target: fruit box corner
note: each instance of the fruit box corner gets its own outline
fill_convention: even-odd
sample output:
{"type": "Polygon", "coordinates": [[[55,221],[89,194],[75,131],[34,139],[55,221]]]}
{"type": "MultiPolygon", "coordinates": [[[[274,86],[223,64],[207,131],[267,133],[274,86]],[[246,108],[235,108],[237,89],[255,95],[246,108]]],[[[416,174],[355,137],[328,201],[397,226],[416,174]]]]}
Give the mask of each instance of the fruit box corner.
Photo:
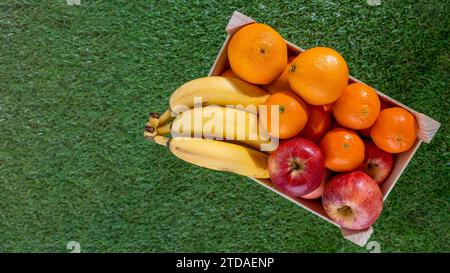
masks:
{"type": "MultiPolygon", "coordinates": [[[[381,99],[387,102],[391,105],[402,107],[411,112],[416,117],[418,124],[418,137],[412,147],[407,151],[399,154],[395,156],[395,164],[391,174],[386,181],[382,184],[381,189],[383,196],[383,200],[385,200],[414,155],[422,142],[429,143],[440,127],[440,123],[431,118],[408,107],[377,90],[374,88],[381,99]]],[[[370,238],[373,231],[372,226],[365,230],[357,231],[342,228],[327,216],[319,200],[307,200],[288,196],[278,190],[274,187],[269,179],[257,179],[248,177],[270,190],[285,198],[341,229],[342,235],[347,239],[360,246],[364,246],[370,238]]],[[[227,48],[232,35],[244,26],[256,22],[251,18],[246,16],[239,12],[235,11],[232,15],[227,25],[226,30],[228,34],[222,46],[210,71],[209,76],[219,75],[229,67],[227,52],[227,48]]],[[[296,54],[303,52],[303,49],[288,41],[286,41],[289,51],[296,54]]],[[[350,75],[348,83],[357,82],[362,82],[350,75]]]]}

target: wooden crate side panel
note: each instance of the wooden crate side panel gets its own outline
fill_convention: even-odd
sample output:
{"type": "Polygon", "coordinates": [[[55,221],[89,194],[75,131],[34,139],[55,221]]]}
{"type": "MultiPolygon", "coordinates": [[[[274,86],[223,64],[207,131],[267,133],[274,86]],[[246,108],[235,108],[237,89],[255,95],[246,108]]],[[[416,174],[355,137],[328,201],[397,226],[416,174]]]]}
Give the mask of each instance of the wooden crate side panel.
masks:
{"type": "Polygon", "coordinates": [[[258,179],[249,177],[249,178],[277,194],[312,213],[326,221],[334,225],[339,227],[336,223],[327,216],[320,202],[313,200],[309,200],[298,198],[291,197],[287,195],[275,188],[269,179],[258,179]]]}
{"type": "Polygon", "coordinates": [[[208,76],[216,76],[221,74],[228,66],[228,59],[227,50],[229,42],[231,36],[229,35],[228,35],[225,40],[223,45],[218,54],[213,65],[210,70],[208,76]]]}

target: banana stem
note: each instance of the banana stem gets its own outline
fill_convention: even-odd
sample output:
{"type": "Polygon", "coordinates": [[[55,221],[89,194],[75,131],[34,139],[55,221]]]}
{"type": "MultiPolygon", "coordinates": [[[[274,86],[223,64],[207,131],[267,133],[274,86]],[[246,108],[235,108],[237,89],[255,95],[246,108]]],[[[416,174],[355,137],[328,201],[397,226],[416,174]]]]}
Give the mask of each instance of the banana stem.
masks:
{"type": "Polygon", "coordinates": [[[153,141],[156,143],[166,147],[169,147],[170,140],[171,139],[163,136],[158,135],[154,137],[153,136],[153,141]]]}
{"type": "Polygon", "coordinates": [[[168,123],[166,124],[161,126],[157,128],[157,134],[160,135],[167,135],[171,133],[171,127],[172,123],[168,123]]]}
{"type": "Polygon", "coordinates": [[[144,131],[144,137],[147,138],[152,138],[156,136],[157,134],[157,129],[154,128],[156,127],[151,126],[149,121],[145,126],[144,131]]]}
{"type": "Polygon", "coordinates": [[[150,125],[154,128],[157,128],[159,125],[159,120],[160,116],[158,112],[151,112],[149,115],[149,121],[150,125]]]}
{"type": "MultiPolygon", "coordinates": [[[[161,116],[160,114],[159,120],[159,124],[158,126],[166,125],[167,123],[171,121],[171,113],[170,109],[167,109],[161,116]]],[[[155,128],[157,128],[156,126],[155,128]]]]}

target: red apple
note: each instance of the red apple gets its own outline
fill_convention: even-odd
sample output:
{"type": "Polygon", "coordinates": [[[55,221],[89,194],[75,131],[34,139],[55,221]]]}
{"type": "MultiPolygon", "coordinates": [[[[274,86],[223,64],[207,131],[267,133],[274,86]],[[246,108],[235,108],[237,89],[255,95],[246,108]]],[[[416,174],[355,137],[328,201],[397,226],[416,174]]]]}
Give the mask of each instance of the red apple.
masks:
{"type": "Polygon", "coordinates": [[[330,131],[337,128],[344,128],[343,126],[338,123],[335,119],[333,119],[329,128],[329,132],[330,131]]]}
{"type": "Polygon", "coordinates": [[[308,105],[308,120],[306,125],[301,132],[300,135],[301,136],[312,141],[316,143],[319,142],[322,137],[328,130],[331,124],[332,113],[328,110],[322,105],[308,105]]]}
{"type": "Polygon", "coordinates": [[[391,107],[390,104],[389,104],[383,100],[381,98],[380,101],[380,111],[391,107]]]}
{"type": "Polygon", "coordinates": [[[336,176],[330,180],[326,186],[322,196],[322,200],[325,211],[330,218],[342,227],[354,230],[360,230],[365,229],[372,225],[380,215],[383,208],[383,197],[378,185],[373,179],[363,172],[359,171],[353,171],[353,172],[336,176]]]}
{"type": "Polygon", "coordinates": [[[370,128],[361,129],[357,131],[361,134],[359,135],[361,135],[365,137],[370,137],[370,131],[372,127],[368,127],[370,128]]]}
{"type": "Polygon", "coordinates": [[[271,153],[269,157],[268,164],[269,174],[274,185],[283,192],[294,197],[299,197],[312,192],[317,189],[320,185],[325,173],[325,168],[323,155],[319,147],[311,141],[298,137],[283,142],[279,145],[278,149],[271,153]]]}
{"type": "Polygon", "coordinates": [[[389,153],[380,149],[371,141],[364,141],[365,147],[365,158],[362,164],[356,169],[364,172],[370,176],[373,180],[379,184],[383,183],[387,179],[391,172],[393,168],[394,162],[392,154],[389,153]]]}
{"type": "Polygon", "coordinates": [[[316,199],[321,197],[328,181],[330,180],[332,172],[326,168],[324,177],[322,180],[320,185],[317,189],[310,193],[305,195],[301,196],[302,199],[316,199]]]}

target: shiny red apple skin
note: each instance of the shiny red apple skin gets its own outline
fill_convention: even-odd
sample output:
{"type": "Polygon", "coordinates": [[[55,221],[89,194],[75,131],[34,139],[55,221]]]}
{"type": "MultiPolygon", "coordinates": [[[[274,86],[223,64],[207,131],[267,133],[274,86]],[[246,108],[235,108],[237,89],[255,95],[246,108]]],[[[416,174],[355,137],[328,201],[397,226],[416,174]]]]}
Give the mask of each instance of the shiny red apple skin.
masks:
{"type": "Polygon", "coordinates": [[[380,149],[370,140],[364,141],[365,147],[365,158],[363,162],[357,169],[364,172],[370,176],[378,185],[382,184],[389,176],[393,168],[394,164],[393,155],[387,152],[380,149]]]}
{"type": "Polygon", "coordinates": [[[322,105],[308,105],[308,119],[307,123],[301,132],[299,136],[303,137],[314,142],[314,143],[318,143],[323,136],[329,129],[331,125],[332,116],[332,112],[328,110],[322,105]]]}
{"type": "Polygon", "coordinates": [[[377,219],[381,213],[383,208],[383,197],[380,189],[377,183],[365,173],[360,171],[354,171],[350,173],[343,174],[333,177],[325,187],[322,197],[323,206],[328,216],[340,226],[348,229],[357,230],[362,230],[371,226],[377,219]]]}
{"type": "Polygon", "coordinates": [[[301,137],[297,137],[280,143],[278,149],[271,153],[268,160],[268,167],[270,176],[273,184],[280,190],[290,196],[297,197],[310,193],[317,189],[320,185],[325,173],[324,157],[319,147],[311,141],[301,137]]]}
{"type": "Polygon", "coordinates": [[[328,169],[326,169],[325,172],[324,178],[323,178],[319,187],[310,193],[309,193],[300,197],[303,199],[307,199],[309,200],[321,198],[326,185],[331,178],[332,171],[331,171],[328,169]]]}

